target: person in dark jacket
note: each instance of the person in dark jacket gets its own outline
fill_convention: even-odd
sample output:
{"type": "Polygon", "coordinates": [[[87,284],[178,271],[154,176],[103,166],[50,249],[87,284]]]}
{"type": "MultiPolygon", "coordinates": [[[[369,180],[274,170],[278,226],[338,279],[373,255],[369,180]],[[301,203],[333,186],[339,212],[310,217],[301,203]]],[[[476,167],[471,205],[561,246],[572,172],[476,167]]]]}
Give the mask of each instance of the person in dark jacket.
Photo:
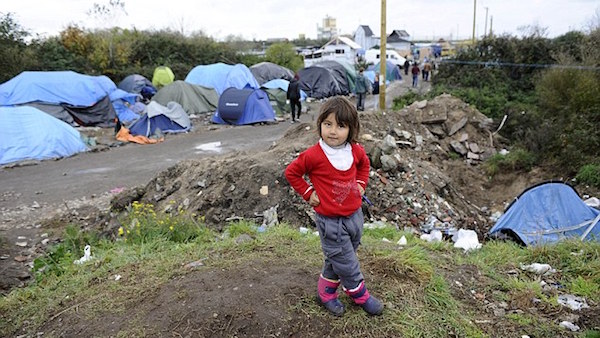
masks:
{"type": "Polygon", "coordinates": [[[369,86],[370,85],[366,82],[368,81],[364,75],[364,68],[360,68],[359,73],[356,79],[356,84],[355,89],[357,97],[357,110],[360,111],[364,111],[364,105],[369,86]]]}
{"type": "Polygon", "coordinates": [[[410,63],[407,58],[408,57],[407,55],[404,63],[404,71],[405,75],[408,75],[409,70],[410,66],[410,63]]]}
{"type": "Polygon", "coordinates": [[[299,75],[296,73],[294,77],[290,82],[288,88],[287,95],[287,99],[289,100],[291,108],[291,116],[292,118],[291,123],[297,122],[295,121],[300,118],[301,110],[301,103],[300,101],[301,97],[300,90],[299,75]],[[297,106],[298,112],[296,117],[295,110],[297,106]]]}
{"type": "Polygon", "coordinates": [[[374,79],[373,87],[372,92],[374,99],[374,108],[376,111],[379,104],[379,100],[378,97],[380,86],[379,77],[379,73],[376,73],[374,79]]]}

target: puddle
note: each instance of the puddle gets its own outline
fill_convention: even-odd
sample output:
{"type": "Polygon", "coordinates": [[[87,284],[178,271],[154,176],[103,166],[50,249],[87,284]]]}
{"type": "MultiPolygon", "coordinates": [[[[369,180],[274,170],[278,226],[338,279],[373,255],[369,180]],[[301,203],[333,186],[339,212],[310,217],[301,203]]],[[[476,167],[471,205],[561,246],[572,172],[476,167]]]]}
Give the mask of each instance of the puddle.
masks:
{"type": "Polygon", "coordinates": [[[216,141],[218,142],[211,142],[203,144],[201,144],[195,147],[196,150],[199,150],[195,153],[208,152],[215,152],[220,153],[222,150],[220,141],[216,141]]]}

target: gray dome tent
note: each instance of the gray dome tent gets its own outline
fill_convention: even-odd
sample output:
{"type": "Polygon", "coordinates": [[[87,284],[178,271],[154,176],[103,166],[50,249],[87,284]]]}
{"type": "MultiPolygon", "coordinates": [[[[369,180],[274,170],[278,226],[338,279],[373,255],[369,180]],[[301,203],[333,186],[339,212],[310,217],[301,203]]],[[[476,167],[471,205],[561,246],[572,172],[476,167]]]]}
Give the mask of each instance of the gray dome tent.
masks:
{"type": "Polygon", "coordinates": [[[312,66],[301,69],[298,73],[300,78],[300,87],[309,97],[319,99],[343,94],[338,83],[330,71],[325,68],[312,66]]]}
{"type": "Polygon", "coordinates": [[[325,60],[314,64],[313,66],[317,67],[321,67],[326,69],[330,71],[332,75],[338,83],[340,90],[342,95],[348,95],[351,91],[348,79],[347,78],[347,72],[344,66],[336,61],[330,60],[325,60]]]}
{"type": "Polygon", "coordinates": [[[251,72],[259,84],[259,86],[271,80],[276,79],[284,79],[290,81],[294,78],[294,73],[289,69],[285,67],[269,62],[262,62],[252,66],[249,68],[251,72]]]}

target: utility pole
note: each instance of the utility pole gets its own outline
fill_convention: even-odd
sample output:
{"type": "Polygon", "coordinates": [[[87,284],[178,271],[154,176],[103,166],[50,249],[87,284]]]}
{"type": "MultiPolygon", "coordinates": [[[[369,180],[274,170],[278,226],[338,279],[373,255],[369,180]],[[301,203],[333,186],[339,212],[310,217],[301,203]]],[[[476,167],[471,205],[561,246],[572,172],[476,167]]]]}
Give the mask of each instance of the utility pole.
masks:
{"type": "Polygon", "coordinates": [[[489,35],[492,36],[493,34],[492,23],[493,25],[493,14],[490,18],[490,26],[489,35]]]}
{"type": "Polygon", "coordinates": [[[474,45],[475,43],[475,36],[476,18],[476,0],[474,0],[474,9],[473,22],[472,37],[472,41],[474,45]]]}
{"type": "Polygon", "coordinates": [[[487,34],[487,30],[488,14],[488,9],[489,9],[488,7],[484,7],[486,12],[484,33],[484,38],[485,38],[487,34]]]}
{"type": "Polygon", "coordinates": [[[379,92],[379,107],[381,110],[385,110],[385,105],[386,99],[385,95],[386,83],[386,42],[387,38],[386,33],[386,0],[381,0],[381,28],[380,59],[380,74],[379,81],[380,85],[379,92]]]}

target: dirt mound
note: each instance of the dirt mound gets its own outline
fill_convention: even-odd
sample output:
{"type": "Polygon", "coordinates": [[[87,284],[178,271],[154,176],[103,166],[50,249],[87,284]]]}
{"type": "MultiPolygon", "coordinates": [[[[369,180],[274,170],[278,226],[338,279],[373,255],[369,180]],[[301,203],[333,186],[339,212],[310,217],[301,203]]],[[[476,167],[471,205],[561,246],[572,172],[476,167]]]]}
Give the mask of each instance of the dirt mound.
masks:
{"type": "MultiPolygon", "coordinates": [[[[371,180],[366,193],[373,205],[363,207],[371,222],[381,221],[394,224],[399,228],[411,227],[426,231],[437,228],[448,231],[460,228],[474,229],[482,236],[489,228],[491,211],[503,210],[505,202],[511,199],[531,182],[525,179],[514,194],[490,193],[490,183],[480,165],[484,160],[498,151],[502,145],[492,132],[493,121],[462,101],[449,95],[441,95],[430,101],[416,102],[398,112],[381,113],[373,111],[361,113],[361,140],[371,160],[371,180]]],[[[314,125],[305,123],[295,126],[266,152],[256,153],[236,153],[210,161],[189,160],[181,162],[158,175],[146,185],[139,200],[157,205],[157,210],[168,212],[183,210],[203,216],[208,225],[219,230],[231,220],[246,219],[262,224],[264,211],[276,208],[279,220],[300,226],[310,226],[313,222],[314,211],[290,187],[283,174],[285,168],[299,153],[315,143],[318,138],[314,125]]]]}

